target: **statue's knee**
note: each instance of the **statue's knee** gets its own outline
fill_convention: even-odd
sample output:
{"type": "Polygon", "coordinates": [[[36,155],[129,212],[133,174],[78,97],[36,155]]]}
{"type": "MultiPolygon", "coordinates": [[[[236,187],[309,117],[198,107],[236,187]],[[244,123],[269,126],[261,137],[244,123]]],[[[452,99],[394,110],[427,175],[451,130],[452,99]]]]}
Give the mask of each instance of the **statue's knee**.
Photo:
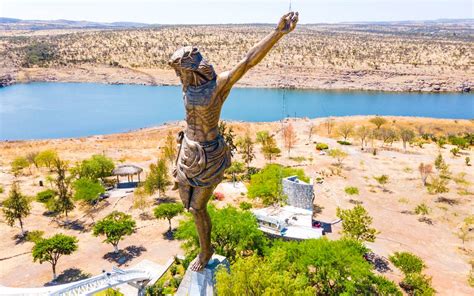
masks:
{"type": "Polygon", "coordinates": [[[191,204],[190,208],[189,209],[190,212],[194,215],[201,215],[205,213],[205,209],[204,207],[200,207],[196,205],[191,204]]]}

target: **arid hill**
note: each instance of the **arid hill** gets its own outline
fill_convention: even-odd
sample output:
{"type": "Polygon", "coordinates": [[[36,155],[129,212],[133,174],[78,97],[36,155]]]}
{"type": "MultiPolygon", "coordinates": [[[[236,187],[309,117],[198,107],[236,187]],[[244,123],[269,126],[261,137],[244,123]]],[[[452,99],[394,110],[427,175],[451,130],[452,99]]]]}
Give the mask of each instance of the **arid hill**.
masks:
{"type": "MultiPolygon", "coordinates": [[[[369,24],[302,25],[294,32],[284,38],[250,74],[241,85],[278,87],[282,85],[300,88],[392,90],[405,91],[469,91],[473,84],[474,70],[474,32],[470,20],[456,22],[389,23],[369,24]]],[[[29,30],[0,30],[0,53],[5,74],[15,73],[16,79],[20,81],[38,80],[43,81],[96,81],[110,83],[143,83],[150,84],[177,83],[167,65],[168,58],[178,47],[191,44],[199,47],[207,59],[214,64],[217,70],[225,70],[240,60],[251,47],[273,29],[273,25],[201,25],[197,26],[160,26],[135,29],[66,29],[33,31],[29,30]]]]}

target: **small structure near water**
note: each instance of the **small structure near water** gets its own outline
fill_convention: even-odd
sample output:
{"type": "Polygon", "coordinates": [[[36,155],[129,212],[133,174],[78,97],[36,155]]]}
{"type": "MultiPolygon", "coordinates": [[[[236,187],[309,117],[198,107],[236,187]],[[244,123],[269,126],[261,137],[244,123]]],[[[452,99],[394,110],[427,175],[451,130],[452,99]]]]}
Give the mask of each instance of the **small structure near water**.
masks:
{"type": "Polygon", "coordinates": [[[140,182],[140,175],[143,171],[143,169],[135,165],[132,165],[128,164],[126,165],[120,165],[115,168],[112,173],[113,175],[117,177],[117,188],[121,189],[124,188],[133,188],[137,187],[140,182]],[[127,176],[127,182],[125,183],[120,183],[120,177],[125,177],[123,176],[127,176]],[[138,182],[134,182],[134,177],[136,174],[138,178],[138,182]]]}

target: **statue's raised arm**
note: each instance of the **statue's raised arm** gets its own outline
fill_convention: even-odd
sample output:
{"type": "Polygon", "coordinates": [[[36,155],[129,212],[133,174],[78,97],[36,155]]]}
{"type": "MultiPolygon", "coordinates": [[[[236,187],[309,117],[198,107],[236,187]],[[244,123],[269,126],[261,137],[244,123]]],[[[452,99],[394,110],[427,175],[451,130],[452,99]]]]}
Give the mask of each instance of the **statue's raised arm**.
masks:
{"type": "Polygon", "coordinates": [[[276,29],[258,43],[252,47],[246,55],[232,70],[221,73],[218,79],[222,82],[221,88],[224,90],[230,90],[235,83],[251,68],[259,63],[276,43],[286,34],[294,30],[298,21],[298,12],[290,12],[282,16],[276,29]]]}

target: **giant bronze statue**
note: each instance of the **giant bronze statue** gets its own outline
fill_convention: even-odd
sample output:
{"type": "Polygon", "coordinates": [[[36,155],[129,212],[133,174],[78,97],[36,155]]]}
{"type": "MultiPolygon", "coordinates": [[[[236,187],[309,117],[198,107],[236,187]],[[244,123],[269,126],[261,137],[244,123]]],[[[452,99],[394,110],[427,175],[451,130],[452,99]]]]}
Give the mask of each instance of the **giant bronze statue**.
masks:
{"type": "Polygon", "coordinates": [[[281,18],[277,28],[252,48],[247,54],[232,70],[216,74],[212,66],[205,61],[197,48],[190,46],[184,47],[176,51],[170,59],[169,64],[175,71],[182,84],[187,126],[186,130],[179,135],[180,146],[175,168],[173,172],[180,197],[186,208],[193,214],[198,234],[201,251],[194,261],[190,265],[191,270],[200,271],[206,266],[213,253],[210,240],[211,230],[211,222],[207,209],[207,203],[217,185],[223,179],[224,171],[231,165],[231,157],[230,152],[223,138],[218,131],[218,125],[222,106],[234,84],[251,68],[259,63],[276,43],[280,39],[295,28],[298,20],[298,13],[290,12],[281,18]]]}

